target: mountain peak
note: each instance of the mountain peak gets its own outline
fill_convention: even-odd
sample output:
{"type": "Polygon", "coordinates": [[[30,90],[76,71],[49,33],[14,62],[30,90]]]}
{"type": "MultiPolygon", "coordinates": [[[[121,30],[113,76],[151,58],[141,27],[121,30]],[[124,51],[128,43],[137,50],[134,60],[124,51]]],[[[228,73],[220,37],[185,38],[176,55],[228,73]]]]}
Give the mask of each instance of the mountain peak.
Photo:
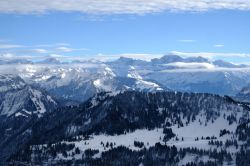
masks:
{"type": "Polygon", "coordinates": [[[135,59],[122,56],[116,61],[123,62],[132,62],[137,61],[135,59]]]}
{"type": "Polygon", "coordinates": [[[171,53],[172,54],[168,54],[158,59],[159,58],[155,59],[152,59],[151,62],[156,63],[166,64],[169,63],[181,62],[190,63],[194,62],[199,63],[210,63],[210,61],[209,60],[205,58],[200,56],[196,57],[190,57],[184,58],[178,55],[171,53]]]}
{"type": "Polygon", "coordinates": [[[241,68],[246,67],[248,66],[243,64],[239,65],[235,64],[221,60],[216,60],[212,63],[215,65],[219,67],[232,68],[241,68]]]}
{"type": "Polygon", "coordinates": [[[199,56],[197,57],[189,57],[185,59],[185,62],[192,62],[205,63],[210,63],[210,61],[206,58],[199,56]]]}
{"type": "Polygon", "coordinates": [[[42,64],[60,64],[61,62],[56,58],[50,57],[48,58],[43,60],[38,63],[42,64]]]}
{"type": "Polygon", "coordinates": [[[160,58],[160,60],[166,63],[178,62],[183,61],[183,58],[177,55],[173,54],[170,54],[166,55],[160,58]]]}

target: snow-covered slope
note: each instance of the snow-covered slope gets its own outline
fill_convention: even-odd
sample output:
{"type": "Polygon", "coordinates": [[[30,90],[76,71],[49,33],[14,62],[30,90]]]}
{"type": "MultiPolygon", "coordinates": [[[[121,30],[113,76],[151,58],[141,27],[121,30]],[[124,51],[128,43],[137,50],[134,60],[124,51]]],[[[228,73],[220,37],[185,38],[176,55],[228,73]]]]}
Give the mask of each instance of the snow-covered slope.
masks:
{"type": "Polygon", "coordinates": [[[109,91],[114,92],[131,89],[132,90],[151,91],[167,89],[167,88],[162,87],[154,81],[149,81],[145,80],[138,75],[137,76],[135,71],[129,71],[127,76],[116,75],[113,71],[108,65],[104,64],[98,64],[88,63],[90,64],[80,63],[82,64],[60,65],[26,65],[16,66],[16,71],[24,80],[30,84],[38,86],[44,89],[51,94],[59,98],[64,98],[62,99],[81,102],[86,100],[93,96],[97,93],[104,91],[109,91]]]}
{"type": "Polygon", "coordinates": [[[27,117],[31,115],[32,114],[36,114],[40,116],[48,110],[52,110],[57,107],[57,104],[55,100],[44,92],[40,91],[39,89],[33,88],[25,83],[20,77],[12,75],[0,75],[0,113],[1,116],[22,116],[27,117]]]}
{"type": "MultiPolygon", "coordinates": [[[[249,113],[250,109],[248,105],[236,102],[228,97],[221,97],[217,95],[173,92],[159,92],[153,93],[129,91],[118,94],[101,93],[79,106],[62,110],[56,111],[37,121],[32,128],[33,135],[30,137],[32,144],[26,152],[30,153],[19,152],[18,158],[27,157],[26,154],[33,154],[28,157],[33,162],[38,161],[59,163],[57,162],[67,161],[71,162],[76,161],[85,163],[87,159],[92,161],[99,160],[105,160],[105,156],[113,157],[111,152],[117,150],[116,155],[119,151],[125,153],[126,149],[131,153],[140,153],[144,155],[153,148],[161,147],[160,155],[167,151],[167,147],[174,146],[175,152],[181,160],[176,160],[176,163],[199,162],[189,155],[207,158],[206,161],[222,161],[210,154],[217,150],[219,155],[230,153],[231,160],[222,159],[224,165],[235,163],[237,154],[240,150],[239,146],[246,145],[247,141],[243,137],[245,128],[240,126],[248,122],[249,113]],[[87,152],[91,149],[94,152],[89,157],[87,152]],[[180,155],[184,150],[186,155],[180,155]],[[203,151],[201,154],[199,150],[203,151]],[[231,143],[236,141],[237,143],[231,143]]],[[[153,158],[158,156],[158,151],[153,151],[153,158]]],[[[137,161],[145,158],[143,157],[136,157],[137,161]]],[[[8,147],[1,146],[4,150],[8,147]]],[[[127,159],[133,160],[131,156],[127,159]]]]}
{"type": "Polygon", "coordinates": [[[201,71],[173,71],[166,70],[162,71],[152,71],[144,76],[149,79],[156,80],[160,83],[164,85],[169,87],[170,89],[174,89],[178,91],[201,92],[218,94],[225,95],[234,95],[238,93],[245,85],[249,83],[250,73],[250,69],[238,71],[205,71],[207,70],[201,71]]]}
{"type": "Polygon", "coordinates": [[[18,65],[0,65],[0,73],[12,73],[17,74],[28,83],[43,88],[51,94],[62,99],[80,102],[85,101],[97,93],[103,91],[112,91],[114,92],[128,89],[132,90],[151,91],[172,89],[170,90],[207,93],[213,93],[223,95],[235,95],[244,87],[250,84],[250,68],[245,65],[238,65],[220,60],[213,61],[202,57],[191,57],[185,58],[172,54],[148,61],[145,61],[122,57],[117,60],[109,62],[91,61],[87,61],[83,62],[79,61],[75,61],[67,63],[63,63],[56,59],[50,58],[39,63],[18,65]]]}
{"type": "Polygon", "coordinates": [[[111,67],[116,74],[120,76],[126,76],[131,70],[131,66],[137,74],[142,78],[146,80],[152,80],[156,82],[173,90],[181,91],[214,93],[224,95],[234,95],[238,93],[242,88],[250,83],[250,68],[244,65],[237,65],[227,62],[221,60],[213,61],[200,57],[183,58],[176,55],[166,55],[161,58],[157,59],[152,59],[151,61],[142,63],[141,61],[132,60],[124,59],[122,58],[110,64],[111,67]]]}
{"type": "Polygon", "coordinates": [[[30,127],[33,120],[37,118],[41,118],[44,114],[52,111],[58,107],[59,105],[57,101],[53,99],[53,97],[49,95],[45,92],[37,88],[35,88],[29,85],[23,80],[18,76],[14,75],[0,75],[0,145],[5,143],[4,141],[9,139],[19,133],[23,131],[26,127],[30,127]]]}

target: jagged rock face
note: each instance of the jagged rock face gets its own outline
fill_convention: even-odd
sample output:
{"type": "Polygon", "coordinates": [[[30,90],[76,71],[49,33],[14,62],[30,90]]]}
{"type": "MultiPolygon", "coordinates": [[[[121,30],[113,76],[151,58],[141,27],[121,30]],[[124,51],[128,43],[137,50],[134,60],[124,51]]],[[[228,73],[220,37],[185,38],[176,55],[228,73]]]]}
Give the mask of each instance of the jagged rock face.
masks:
{"type": "Polygon", "coordinates": [[[1,90],[0,97],[0,144],[4,143],[4,141],[13,136],[21,132],[25,129],[25,126],[29,124],[32,119],[38,117],[42,117],[45,112],[49,112],[53,110],[58,107],[58,103],[49,95],[45,92],[36,88],[34,88],[26,84],[20,77],[12,75],[0,75],[0,92],[1,90]]]}
{"type": "Polygon", "coordinates": [[[0,98],[0,115],[9,117],[10,116],[22,116],[27,117],[31,115],[32,114],[36,114],[40,116],[42,114],[49,110],[54,110],[57,106],[57,104],[55,100],[50,96],[38,89],[34,88],[31,87],[24,82],[20,77],[11,75],[1,75],[0,86],[1,93],[0,98]]]}
{"type": "Polygon", "coordinates": [[[8,91],[21,89],[22,88],[25,86],[25,82],[19,77],[17,77],[10,75],[0,75],[0,89],[1,95],[2,97],[4,93],[8,91]]]}

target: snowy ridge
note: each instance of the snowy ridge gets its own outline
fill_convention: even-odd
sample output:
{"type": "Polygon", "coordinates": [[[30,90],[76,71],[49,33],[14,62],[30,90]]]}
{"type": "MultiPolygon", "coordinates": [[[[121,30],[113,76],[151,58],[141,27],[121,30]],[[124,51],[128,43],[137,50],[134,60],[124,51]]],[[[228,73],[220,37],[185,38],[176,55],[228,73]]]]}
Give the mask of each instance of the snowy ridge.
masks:
{"type": "Polygon", "coordinates": [[[53,65],[19,65],[15,66],[13,73],[17,74],[22,78],[29,84],[38,86],[45,90],[49,93],[59,98],[81,102],[85,101],[97,93],[102,92],[116,92],[126,90],[134,90],[151,91],[167,89],[152,81],[145,80],[137,74],[136,76],[137,71],[132,68],[126,76],[117,75],[112,66],[102,63],[103,64],[97,64],[73,64],[69,65],[65,64],[53,65]]]}
{"type": "MultiPolygon", "coordinates": [[[[40,157],[45,161],[51,160],[56,163],[63,161],[70,161],[75,160],[80,161],[84,160],[89,149],[96,153],[89,158],[92,160],[102,160],[105,155],[123,147],[122,153],[126,149],[131,150],[135,153],[141,153],[144,151],[150,151],[155,148],[174,147],[178,151],[186,150],[187,154],[179,158],[177,165],[190,162],[197,162],[197,157],[202,158],[208,162],[220,162],[216,157],[211,157],[211,153],[220,153],[229,152],[232,159],[221,161],[226,165],[235,164],[237,155],[240,151],[240,146],[245,146],[247,141],[241,139],[239,133],[239,126],[248,123],[249,113],[249,107],[243,103],[238,103],[228,97],[223,97],[216,95],[192,93],[168,92],[156,92],[152,93],[148,92],[125,91],[122,93],[115,94],[109,93],[99,93],[94,97],[78,107],[69,108],[55,112],[43,118],[35,125],[34,132],[35,137],[39,143],[30,146],[33,156],[40,157]],[[52,147],[59,148],[54,156],[50,156],[50,152],[52,147]],[[52,144],[46,144],[47,140],[54,140],[52,144]],[[64,147],[68,147],[64,152],[59,149],[64,147]],[[59,123],[63,124],[59,130],[57,126],[59,123]],[[199,150],[205,151],[199,155],[199,150]],[[60,122],[55,121],[60,118],[60,122]],[[35,129],[40,128],[39,132],[35,129]]],[[[36,157],[32,159],[36,162],[36,157]]]]}
{"type": "Polygon", "coordinates": [[[174,54],[170,54],[157,59],[153,59],[150,61],[137,60],[123,57],[115,61],[109,62],[105,62],[87,61],[75,63],[37,64],[0,65],[0,72],[4,74],[17,74],[28,83],[37,85],[57,97],[62,97],[67,100],[71,100],[81,102],[85,101],[96,93],[103,91],[113,91],[126,89],[135,90],[146,90],[150,91],[171,89],[171,90],[206,93],[213,93],[223,95],[236,95],[244,87],[250,84],[250,70],[249,66],[243,65],[238,65],[222,61],[221,60],[213,61],[200,57],[195,57],[183,58],[174,54]]]}
{"type": "Polygon", "coordinates": [[[31,112],[41,115],[47,111],[45,110],[50,110],[57,107],[57,102],[50,96],[37,89],[31,87],[24,82],[20,77],[12,75],[4,75],[6,76],[1,76],[0,85],[0,89],[2,89],[2,91],[0,97],[0,115],[4,115],[9,116],[15,115],[17,117],[22,115],[27,116],[31,115],[31,112]],[[25,112],[25,114],[24,114],[20,112],[25,112]]]}

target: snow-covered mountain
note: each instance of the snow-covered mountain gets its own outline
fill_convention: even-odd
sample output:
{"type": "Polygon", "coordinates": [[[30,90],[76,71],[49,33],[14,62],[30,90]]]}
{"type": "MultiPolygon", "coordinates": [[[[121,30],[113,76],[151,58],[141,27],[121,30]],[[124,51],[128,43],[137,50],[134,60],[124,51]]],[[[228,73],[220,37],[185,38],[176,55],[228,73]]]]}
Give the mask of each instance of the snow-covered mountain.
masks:
{"type": "Polygon", "coordinates": [[[183,62],[190,63],[194,62],[199,63],[209,63],[211,62],[207,59],[202,57],[193,57],[183,58],[180,56],[173,54],[169,54],[167,55],[166,55],[160,58],[156,58],[151,60],[151,63],[154,64],[165,64],[177,62],[183,62]]]}
{"type": "Polygon", "coordinates": [[[22,79],[18,76],[14,75],[0,75],[0,144],[6,140],[25,130],[25,126],[31,126],[32,121],[37,118],[41,118],[46,112],[52,111],[59,106],[59,103],[51,96],[44,91],[33,87],[29,85],[22,79]]]}
{"type": "Polygon", "coordinates": [[[110,67],[114,72],[116,74],[120,76],[124,76],[128,75],[131,70],[131,66],[144,80],[152,80],[173,90],[181,91],[213,93],[223,95],[234,95],[238,93],[242,88],[250,83],[250,68],[244,65],[237,65],[227,62],[221,60],[213,61],[200,57],[195,57],[183,58],[179,56],[175,55],[166,55],[161,58],[157,59],[153,59],[147,62],[146,61],[136,60],[125,58],[121,58],[114,62],[109,63],[110,67]]]}
{"type": "Polygon", "coordinates": [[[81,63],[83,64],[67,65],[33,65],[23,66],[17,67],[16,71],[27,83],[38,86],[43,89],[44,89],[52,95],[65,100],[70,100],[80,102],[84,101],[93,96],[97,93],[101,92],[106,91],[116,92],[124,90],[136,90],[147,91],[168,90],[165,87],[160,85],[153,81],[144,80],[135,70],[128,71],[128,75],[124,76],[120,75],[116,75],[113,71],[108,65],[104,64],[87,64],[81,63]]]}
{"type": "Polygon", "coordinates": [[[220,60],[213,61],[202,57],[192,57],[184,58],[174,54],[170,54],[159,58],[152,59],[151,61],[147,61],[123,57],[111,62],[103,62],[91,60],[87,61],[74,61],[71,63],[63,63],[54,58],[49,58],[43,61],[37,62],[33,64],[13,65],[0,65],[1,73],[8,73],[17,74],[29,84],[37,86],[45,90],[52,95],[67,101],[78,102],[84,101],[91,97],[98,92],[107,91],[115,92],[128,89],[133,90],[151,91],[158,90],[165,90],[169,89],[179,91],[210,93],[233,96],[239,93],[242,88],[250,84],[250,68],[245,65],[237,65],[220,60]]]}
{"type": "Polygon", "coordinates": [[[249,106],[235,101],[228,97],[221,97],[217,95],[173,92],[159,92],[153,93],[145,92],[128,91],[114,95],[113,93],[101,93],[92,98],[78,107],[69,107],[55,111],[34,122],[32,126],[28,128],[11,140],[7,140],[8,144],[0,144],[0,152],[2,161],[8,159],[13,162],[17,161],[40,164],[42,163],[55,164],[98,165],[102,164],[111,165],[123,165],[129,161],[130,165],[148,164],[153,163],[152,165],[185,165],[191,162],[195,164],[230,165],[240,165],[248,157],[242,153],[250,154],[246,149],[249,145],[248,139],[250,138],[249,131],[249,106]],[[10,153],[9,149],[14,149],[10,153]]]}
{"type": "Polygon", "coordinates": [[[52,96],[48,95],[46,92],[28,85],[25,81],[18,76],[14,75],[0,75],[0,116],[11,117],[11,116],[18,117],[30,117],[32,114],[40,116],[46,112],[46,111],[50,111],[54,109],[58,106],[58,103],[54,100],[52,96]]]}
{"type": "Polygon", "coordinates": [[[190,162],[196,163],[200,162],[217,164],[221,162],[225,165],[235,165],[244,151],[239,151],[239,146],[249,146],[247,141],[250,137],[249,133],[249,105],[234,101],[233,99],[212,94],[175,92],[165,87],[170,87],[175,90],[201,92],[207,92],[221,94],[232,94],[249,82],[249,68],[238,68],[218,70],[211,62],[188,60],[190,62],[171,62],[167,64],[154,64],[150,61],[144,61],[125,58],[121,58],[117,61],[105,63],[95,62],[68,64],[47,64],[5,65],[1,66],[0,93],[1,100],[0,133],[0,161],[11,161],[33,162],[39,165],[43,162],[58,164],[58,162],[73,164],[72,162],[86,163],[86,157],[90,165],[96,162],[113,161],[119,163],[124,155],[128,155],[132,165],[136,165],[138,161],[145,164],[152,160],[137,155],[149,156],[154,159],[160,156],[155,151],[162,151],[165,155],[169,155],[168,147],[175,148],[175,161],[164,159],[164,164],[152,164],[157,165],[175,164],[184,165],[190,162]],[[87,101],[77,106],[70,106],[54,109],[59,106],[53,96],[69,104],[87,101]],[[112,158],[113,154],[119,154],[115,151],[122,153],[120,157],[112,158]],[[197,156],[206,160],[196,160],[197,156]],[[214,156],[224,156],[223,159],[214,156]],[[181,155],[184,150],[186,155],[181,155]],[[200,150],[205,151],[201,155],[200,150]],[[221,150],[215,152],[214,149],[221,150]]]}
{"type": "Polygon", "coordinates": [[[219,67],[230,68],[243,68],[248,66],[243,64],[239,65],[234,64],[221,60],[217,60],[213,62],[214,65],[219,67]]]}
{"type": "Polygon", "coordinates": [[[54,101],[52,97],[41,91],[26,84],[19,76],[9,75],[0,75],[0,113],[1,116],[22,116],[27,117],[31,115],[31,114],[35,114],[40,115],[44,113],[48,110],[53,110],[57,105],[56,101],[54,101]]]}
{"type": "Polygon", "coordinates": [[[51,57],[52,58],[48,58],[41,61],[38,61],[37,64],[61,64],[60,60],[59,60],[55,58],[51,57]]]}

